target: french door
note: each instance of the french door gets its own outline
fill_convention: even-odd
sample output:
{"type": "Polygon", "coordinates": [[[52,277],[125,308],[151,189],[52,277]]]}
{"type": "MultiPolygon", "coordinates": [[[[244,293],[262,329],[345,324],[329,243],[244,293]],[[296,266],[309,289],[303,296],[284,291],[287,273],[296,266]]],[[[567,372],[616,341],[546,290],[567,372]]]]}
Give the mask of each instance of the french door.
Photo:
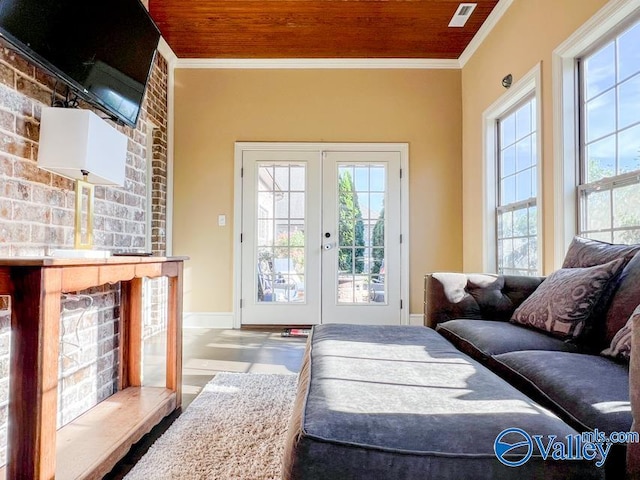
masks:
{"type": "Polygon", "coordinates": [[[309,146],[305,148],[260,149],[261,144],[238,144],[236,148],[242,174],[240,252],[240,316],[242,325],[287,325],[329,323],[400,324],[402,320],[402,295],[404,290],[402,265],[403,245],[401,235],[402,204],[401,199],[401,151],[389,148],[376,150],[375,143],[362,150],[340,149],[340,144],[309,146]]]}

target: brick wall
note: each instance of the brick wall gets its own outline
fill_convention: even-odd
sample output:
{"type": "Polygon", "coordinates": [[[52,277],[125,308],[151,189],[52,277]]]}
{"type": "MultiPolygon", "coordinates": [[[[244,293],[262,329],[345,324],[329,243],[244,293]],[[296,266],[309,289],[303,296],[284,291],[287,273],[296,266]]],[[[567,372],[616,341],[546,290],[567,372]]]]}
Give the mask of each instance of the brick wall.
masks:
{"type": "MultiPolygon", "coordinates": [[[[151,136],[149,144],[152,150],[151,155],[151,209],[150,228],[151,252],[157,255],[166,255],[167,179],[167,117],[168,63],[162,58],[158,65],[158,74],[153,76],[148,83],[148,100],[146,104],[149,121],[152,126],[151,136]]],[[[165,279],[150,280],[149,289],[145,290],[144,306],[145,316],[143,338],[148,339],[166,330],[167,319],[165,305],[168,293],[168,285],[165,279]]]]}
{"type": "MultiPolygon", "coordinates": [[[[41,108],[49,105],[55,80],[43,71],[9,49],[0,48],[0,256],[43,255],[55,248],[72,248],[75,192],[73,182],[63,177],[41,170],[36,166],[41,108]]],[[[120,188],[98,186],[95,190],[94,246],[100,249],[133,251],[153,249],[154,253],[165,254],[167,143],[167,62],[158,54],[137,128],[116,126],[129,137],[125,186],[120,188]],[[147,218],[153,214],[151,245],[147,245],[147,218]],[[147,204],[147,185],[152,187],[153,213],[147,204]],[[153,178],[149,178],[148,159],[152,154],[153,178]]],[[[68,292],[62,300],[58,426],[63,425],[113,393],[117,383],[119,335],[118,317],[119,285],[99,287],[82,292],[68,292]]],[[[10,320],[9,307],[0,300],[0,463],[4,463],[6,437],[10,320]]],[[[162,317],[146,319],[145,331],[157,332],[163,328],[162,317]]],[[[150,311],[161,310],[152,301],[150,311]]]]}
{"type": "Polygon", "coordinates": [[[147,102],[148,117],[153,126],[151,143],[152,153],[151,183],[152,187],[151,196],[152,209],[151,222],[151,249],[154,254],[164,255],[166,251],[166,221],[167,189],[167,115],[168,67],[167,63],[162,57],[157,67],[157,74],[153,76],[148,83],[149,98],[147,102]]]}
{"type": "Polygon", "coordinates": [[[109,286],[103,286],[72,294],[63,294],[63,313],[61,321],[57,428],[61,427],[92,407],[98,402],[107,398],[117,390],[118,368],[119,325],[114,306],[119,304],[119,290],[109,286]]]}
{"type": "MultiPolygon", "coordinates": [[[[71,180],[37,168],[37,144],[41,107],[49,104],[54,80],[15,53],[7,49],[0,49],[0,207],[0,254],[5,256],[46,254],[50,248],[73,247],[73,230],[74,186],[71,180]]],[[[125,188],[96,187],[95,241],[96,248],[115,249],[145,249],[146,237],[147,149],[148,121],[153,122],[154,177],[153,181],[156,215],[159,230],[155,232],[156,251],[164,253],[165,237],[164,227],[166,208],[162,202],[166,199],[166,92],[167,62],[159,55],[154,69],[146,103],[152,105],[150,115],[143,105],[137,129],[120,126],[116,128],[129,136],[125,188]]]]}

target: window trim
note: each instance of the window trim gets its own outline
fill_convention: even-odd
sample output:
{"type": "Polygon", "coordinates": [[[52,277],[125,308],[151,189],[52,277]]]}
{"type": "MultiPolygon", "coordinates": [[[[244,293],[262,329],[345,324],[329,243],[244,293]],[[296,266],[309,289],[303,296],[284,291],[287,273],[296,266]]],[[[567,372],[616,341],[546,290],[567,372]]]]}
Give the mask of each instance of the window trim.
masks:
{"type": "Polygon", "coordinates": [[[536,140],[537,162],[537,190],[536,201],[538,214],[537,223],[538,272],[542,272],[543,246],[543,210],[542,189],[543,175],[542,168],[544,154],[542,148],[542,136],[541,63],[538,63],[483,113],[483,201],[484,205],[483,214],[483,272],[497,272],[497,225],[496,210],[498,206],[498,167],[497,162],[498,134],[496,126],[498,119],[503,117],[511,111],[521,102],[529,97],[535,97],[536,102],[536,140]]]}
{"type": "Polygon", "coordinates": [[[578,188],[580,177],[580,155],[579,84],[577,59],[587,54],[620,32],[632,22],[640,17],[640,0],[610,0],[607,4],[555,49],[552,55],[554,164],[554,268],[560,268],[566,251],[572,239],[578,231],[578,188]]]}

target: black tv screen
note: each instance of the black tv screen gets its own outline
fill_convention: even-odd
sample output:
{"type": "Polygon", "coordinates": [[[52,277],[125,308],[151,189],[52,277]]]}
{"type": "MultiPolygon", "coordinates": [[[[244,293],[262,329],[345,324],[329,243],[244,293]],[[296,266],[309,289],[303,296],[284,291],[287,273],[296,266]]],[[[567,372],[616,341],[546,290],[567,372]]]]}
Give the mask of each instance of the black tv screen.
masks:
{"type": "Polygon", "coordinates": [[[0,33],[12,45],[32,60],[63,80],[82,97],[102,110],[131,126],[136,124],[148,79],[160,36],[160,32],[139,0],[0,0],[0,33]]]}

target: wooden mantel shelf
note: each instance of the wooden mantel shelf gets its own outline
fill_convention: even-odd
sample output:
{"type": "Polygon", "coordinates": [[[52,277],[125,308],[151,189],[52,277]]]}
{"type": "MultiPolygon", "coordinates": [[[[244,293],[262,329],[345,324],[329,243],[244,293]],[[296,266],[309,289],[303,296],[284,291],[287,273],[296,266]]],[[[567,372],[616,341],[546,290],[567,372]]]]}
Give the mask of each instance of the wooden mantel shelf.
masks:
{"type": "Polygon", "coordinates": [[[99,259],[71,259],[48,257],[20,257],[0,258],[0,295],[11,295],[12,329],[8,443],[6,478],[11,480],[27,478],[37,480],[100,479],[125,455],[129,447],[181,404],[182,334],[182,277],[184,257],[159,257],[119,256],[99,259]],[[118,392],[56,432],[59,339],[61,294],[121,281],[119,371],[118,392]],[[141,387],[142,278],[168,277],[166,388],[141,387]]]}

